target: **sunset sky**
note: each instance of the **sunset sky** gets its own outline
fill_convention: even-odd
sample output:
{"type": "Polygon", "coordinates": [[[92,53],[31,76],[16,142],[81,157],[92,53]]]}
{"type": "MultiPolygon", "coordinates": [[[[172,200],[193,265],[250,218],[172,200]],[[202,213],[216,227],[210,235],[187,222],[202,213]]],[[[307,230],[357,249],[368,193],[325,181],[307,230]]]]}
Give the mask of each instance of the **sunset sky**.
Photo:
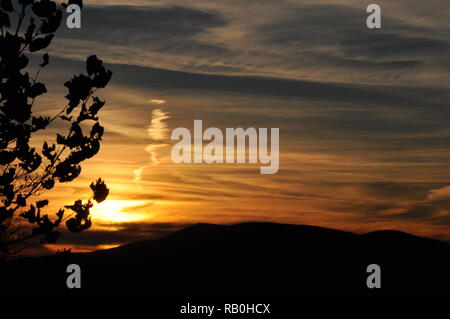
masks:
{"type": "MultiPolygon", "coordinates": [[[[111,84],[98,95],[107,102],[99,117],[106,130],[100,154],[84,163],[82,175],[74,182],[59,186],[46,195],[54,210],[77,199],[89,197],[89,183],[101,175],[111,190],[108,200],[92,209],[94,228],[80,235],[64,234],[58,244],[79,251],[110,247],[167,233],[185,225],[202,222],[227,224],[248,221],[260,221],[316,225],[358,232],[366,232],[381,229],[394,229],[450,241],[450,29],[448,0],[428,0],[376,1],[382,7],[382,29],[371,30],[366,27],[368,2],[355,0],[329,1],[197,0],[193,1],[98,0],[85,2],[81,30],[70,30],[62,26],[49,50],[50,64],[40,76],[50,92],[40,99],[37,112],[52,115],[65,101],[64,81],[85,70],[84,59],[96,53],[114,73],[111,84]],[[177,127],[192,128],[195,119],[202,119],[204,127],[280,128],[280,169],[276,175],[259,175],[259,165],[211,165],[203,164],[177,165],[172,163],[170,133],[177,127]]],[[[44,136],[53,139],[58,124],[44,136]]]]}

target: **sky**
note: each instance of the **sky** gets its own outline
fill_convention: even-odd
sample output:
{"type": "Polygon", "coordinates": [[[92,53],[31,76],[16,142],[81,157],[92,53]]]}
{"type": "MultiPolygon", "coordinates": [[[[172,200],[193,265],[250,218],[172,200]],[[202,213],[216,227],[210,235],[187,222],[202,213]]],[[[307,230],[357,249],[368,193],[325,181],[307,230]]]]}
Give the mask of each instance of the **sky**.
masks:
{"type": "MultiPolygon", "coordinates": [[[[40,77],[50,91],[39,102],[36,113],[53,114],[59,105],[64,105],[64,82],[84,70],[84,60],[91,54],[97,54],[114,73],[111,84],[98,95],[107,102],[100,115],[105,132],[100,154],[84,163],[82,174],[76,181],[60,185],[46,195],[54,210],[79,198],[89,198],[89,183],[101,176],[111,190],[108,200],[92,209],[94,228],[82,234],[64,234],[57,246],[47,245],[48,249],[70,247],[75,251],[90,251],[163,235],[195,222],[226,224],[253,221],[316,225],[361,233],[382,229],[395,229],[450,242],[450,98],[450,6],[448,0],[419,0],[377,1],[382,11],[382,29],[367,29],[366,24],[368,2],[353,0],[294,1],[242,0],[211,1],[195,0],[172,1],[118,0],[97,0],[94,5],[86,0],[82,15],[82,27],[78,31],[62,27],[49,49],[50,63],[40,77]],[[174,164],[171,159],[171,131],[178,127],[192,128],[194,120],[201,119],[205,128],[280,128],[280,170],[274,175],[259,175],[259,164],[174,164]]],[[[52,139],[59,128],[57,124],[40,138],[52,139]]]]}

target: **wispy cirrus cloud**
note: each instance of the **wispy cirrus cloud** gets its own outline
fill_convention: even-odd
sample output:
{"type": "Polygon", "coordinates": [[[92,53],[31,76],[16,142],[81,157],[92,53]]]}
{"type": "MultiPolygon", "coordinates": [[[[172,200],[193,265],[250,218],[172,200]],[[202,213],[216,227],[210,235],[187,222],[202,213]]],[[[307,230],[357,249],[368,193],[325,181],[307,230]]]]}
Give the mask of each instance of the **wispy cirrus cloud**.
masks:
{"type": "MultiPolygon", "coordinates": [[[[145,151],[150,154],[150,165],[156,165],[159,163],[158,152],[159,149],[168,146],[169,134],[169,129],[166,122],[170,117],[168,112],[166,112],[161,108],[153,109],[150,123],[147,130],[151,143],[145,147],[145,151]]],[[[134,170],[134,176],[133,181],[138,184],[142,178],[142,174],[144,169],[148,168],[148,166],[143,166],[134,170]]],[[[149,103],[160,105],[167,103],[165,100],[156,100],[152,99],[149,103]]]]}
{"type": "Polygon", "coordinates": [[[442,65],[449,66],[445,53],[450,50],[448,25],[440,8],[446,8],[445,0],[440,0],[419,14],[410,9],[410,2],[404,1],[383,1],[379,3],[383,9],[383,28],[376,32],[365,28],[366,8],[356,1],[324,1],[320,3],[312,1],[296,2],[286,1],[249,2],[247,10],[240,8],[237,1],[218,2],[196,1],[165,1],[135,2],[131,5],[105,1],[103,5],[87,6],[85,13],[85,27],[78,32],[65,31],[61,33],[59,49],[55,53],[68,57],[77,58],[77,52],[90,49],[93,43],[102,50],[110,62],[131,64],[191,72],[272,76],[296,79],[321,80],[326,77],[329,81],[367,83],[410,83],[414,80],[419,81],[426,76],[428,83],[440,84],[450,73],[442,65]],[[427,17],[436,23],[427,23],[427,17]]]}

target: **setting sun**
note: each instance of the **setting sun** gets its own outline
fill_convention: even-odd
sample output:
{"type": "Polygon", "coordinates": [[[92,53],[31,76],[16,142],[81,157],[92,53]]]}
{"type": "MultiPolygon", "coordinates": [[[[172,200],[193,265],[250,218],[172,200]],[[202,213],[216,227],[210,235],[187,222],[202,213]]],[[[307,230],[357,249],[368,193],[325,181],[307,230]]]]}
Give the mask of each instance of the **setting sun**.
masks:
{"type": "Polygon", "coordinates": [[[104,202],[96,205],[91,209],[91,213],[94,220],[104,222],[115,222],[113,223],[127,222],[142,221],[140,220],[148,219],[148,215],[143,215],[134,213],[130,213],[138,206],[144,205],[148,202],[144,201],[122,200],[107,200],[104,202]]]}

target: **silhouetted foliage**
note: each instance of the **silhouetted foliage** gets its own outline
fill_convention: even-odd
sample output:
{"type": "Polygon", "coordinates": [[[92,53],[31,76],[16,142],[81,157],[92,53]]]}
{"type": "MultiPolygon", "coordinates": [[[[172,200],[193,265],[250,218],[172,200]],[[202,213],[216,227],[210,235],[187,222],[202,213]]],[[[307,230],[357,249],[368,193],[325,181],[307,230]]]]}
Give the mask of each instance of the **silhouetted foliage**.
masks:
{"type": "MultiPolygon", "coordinates": [[[[49,200],[38,200],[31,204],[32,198],[55,187],[56,182],[71,182],[80,175],[82,162],[98,153],[104,129],[99,123],[98,112],[106,103],[94,95],[98,89],[106,87],[113,73],[104,67],[102,61],[96,56],[88,57],[86,63],[86,73],[75,76],[64,84],[69,91],[65,97],[68,101],[67,105],[61,108],[58,114],[53,116],[34,116],[32,110],[37,98],[48,92],[45,84],[38,81],[39,72],[49,64],[51,58],[45,52],[34,78],[26,71],[29,61],[26,53],[31,52],[35,54],[47,48],[53,40],[55,31],[60,27],[63,15],[62,7],[49,0],[0,0],[0,163],[0,256],[7,254],[11,247],[18,242],[39,236],[42,242],[54,243],[61,234],[55,229],[65,220],[68,231],[80,232],[92,226],[89,210],[93,205],[92,199],[98,202],[105,200],[109,191],[104,182],[100,179],[90,185],[94,195],[84,204],[80,199],[65,207],[73,212],[70,216],[65,217],[65,211],[61,208],[53,218],[43,212],[49,200]],[[37,133],[45,129],[56,120],[65,121],[69,127],[68,132],[56,134],[56,143],[45,141],[41,148],[32,146],[30,140],[37,133]],[[33,226],[29,234],[18,236],[8,236],[12,218],[18,218],[33,226]],[[88,130],[87,135],[82,131],[88,130]]],[[[69,5],[74,3],[82,5],[81,1],[69,1],[69,5]]]]}

